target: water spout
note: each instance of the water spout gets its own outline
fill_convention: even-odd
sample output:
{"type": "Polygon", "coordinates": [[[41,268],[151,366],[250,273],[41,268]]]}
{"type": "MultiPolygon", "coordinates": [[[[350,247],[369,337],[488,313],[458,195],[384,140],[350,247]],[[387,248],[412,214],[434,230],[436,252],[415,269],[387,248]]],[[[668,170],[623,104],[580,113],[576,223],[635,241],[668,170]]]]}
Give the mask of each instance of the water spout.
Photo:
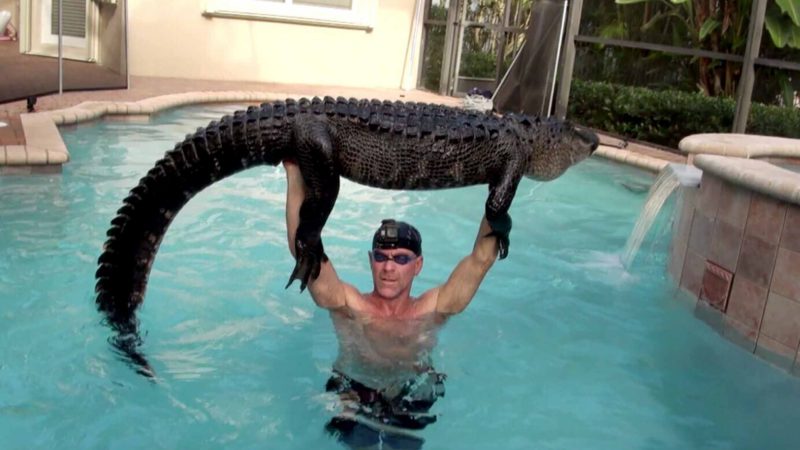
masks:
{"type": "Polygon", "coordinates": [[[699,187],[703,171],[694,166],[674,163],[670,163],[662,172],[666,171],[670,172],[676,176],[680,185],[684,187],[699,187]]]}
{"type": "Polygon", "coordinates": [[[702,171],[693,166],[671,163],[663,169],[650,189],[645,203],[633,229],[628,239],[623,253],[622,260],[624,267],[629,270],[644,239],[655,221],[656,217],[666,201],[678,186],[699,187],[702,171]]]}

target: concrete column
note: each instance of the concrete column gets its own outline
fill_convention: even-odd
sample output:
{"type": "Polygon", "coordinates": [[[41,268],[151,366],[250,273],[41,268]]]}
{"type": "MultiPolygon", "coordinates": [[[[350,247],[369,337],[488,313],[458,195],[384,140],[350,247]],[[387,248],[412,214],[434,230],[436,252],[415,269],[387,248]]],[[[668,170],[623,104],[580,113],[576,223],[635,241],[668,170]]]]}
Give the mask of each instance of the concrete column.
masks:
{"type": "Polygon", "coordinates": [[[737,90],[736,107],[734,120],[733,133],[745,133],[748,116],[750,111],[752,91],[755,77],[754,70],[754,60],[758,58],[761,40],[763,34],[765,15],[767,0],[754,0],[752,5],[748,35],[748,40],[742,65],[742,73],[737,90]]]}
{"type": "Polygon", "coordinates": [[[558,82],[558,91],[556,101],[555,115],[559,118],[564,119],[566,115],[573,72],[574,68],[575,50],[575,37],[579,32],[583,0],[573,0],[569,2],[569,14],[567,26],[564,39],[563,56],[563,61],[557,78],[558,82]]]}

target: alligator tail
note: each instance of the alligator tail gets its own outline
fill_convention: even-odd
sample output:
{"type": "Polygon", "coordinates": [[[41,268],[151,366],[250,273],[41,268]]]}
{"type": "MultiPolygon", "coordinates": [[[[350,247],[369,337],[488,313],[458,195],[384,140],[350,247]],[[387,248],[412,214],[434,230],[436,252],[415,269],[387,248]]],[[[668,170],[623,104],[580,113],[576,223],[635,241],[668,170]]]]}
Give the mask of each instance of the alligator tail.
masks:
{"type": "Polygon", "coordinates": [[[266,104],[227,116],[190,135],[165,154],[143,178],[124,200],[108,231],[96,274],[96,303],[99,310],[105,313],[108,323],[119,334],[112,344],[138,366],[139,373],[151,372],[144,358],[135,351],[140,343],[137,331],[136,310],[143,300],[149,274],[157,251],[170,223],[184,205],[195,195],[215,182],[248,168],[264,164],[277,165],[288,156],[291,134],[288,130],[288,123],[296,111],[296,104],[291,101],[266,104]]]}

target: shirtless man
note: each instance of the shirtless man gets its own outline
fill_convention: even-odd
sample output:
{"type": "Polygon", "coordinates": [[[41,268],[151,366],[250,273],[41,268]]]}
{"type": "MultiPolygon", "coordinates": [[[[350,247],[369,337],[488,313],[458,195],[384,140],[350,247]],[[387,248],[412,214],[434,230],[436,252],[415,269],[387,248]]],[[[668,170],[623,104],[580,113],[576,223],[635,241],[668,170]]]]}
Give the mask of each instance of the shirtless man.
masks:
{"type": "MultiPolygon", "coordinates": [[[[467,307],[498,254],[497,239],[489,236],[491,230],[484,216],[471,254],[462,259],[444,284],[429,290],[416,298],[411,296],[412,283],[423,267],[421,236],[412,225],[389,219],[383,221],[374,236],[369,257],[373,280],[372,292],[362,293],[355,287],[340,280],[331,262],[323,262],[318,277],[307,285],[312,297],[319,307],[329,310],[339,341],[339,354],[325,390],[337,393],[350,407],[341,415],[330,422],[326,428],[352,447],[363,447],[370,444],[367,429],[393,432],[395,438],[402,441],[405,431],[423,428],[437,419],[428,412],[436,399],[444,394],[444,375],[434,371],[430,354],[435,344],[435,332],[448,317],[461,312],[467,307]]],[[[305,195],[305,186],[297,164],[284,162],[287,175],[287,198],[286,209],[287,235],[290,252],[295,256],[295,236],[299,221],[299,211],[305,195]]],[[[422,444],[419,439],[410,438],[406,443],[398,442],[402,447],[417,448],[422,444]]]]}

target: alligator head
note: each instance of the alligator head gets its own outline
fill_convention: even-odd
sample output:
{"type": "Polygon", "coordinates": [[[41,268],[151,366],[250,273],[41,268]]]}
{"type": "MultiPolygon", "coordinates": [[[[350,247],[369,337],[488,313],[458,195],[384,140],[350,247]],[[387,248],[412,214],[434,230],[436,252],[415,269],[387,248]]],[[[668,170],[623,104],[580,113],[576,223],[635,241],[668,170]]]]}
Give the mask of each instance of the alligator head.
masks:
{"type": "Polygon", "coordinates": [[[598,148],[599,140],[597,135],[591,131],[577,127],[567,121],[562,121],[554,119],[547,119],[533,123],[523,131],[532,147],[525,176],[538,181],[546,181],[554,179],[563,174],[569,167],[582,161],[591,155],[598,148]]]}

